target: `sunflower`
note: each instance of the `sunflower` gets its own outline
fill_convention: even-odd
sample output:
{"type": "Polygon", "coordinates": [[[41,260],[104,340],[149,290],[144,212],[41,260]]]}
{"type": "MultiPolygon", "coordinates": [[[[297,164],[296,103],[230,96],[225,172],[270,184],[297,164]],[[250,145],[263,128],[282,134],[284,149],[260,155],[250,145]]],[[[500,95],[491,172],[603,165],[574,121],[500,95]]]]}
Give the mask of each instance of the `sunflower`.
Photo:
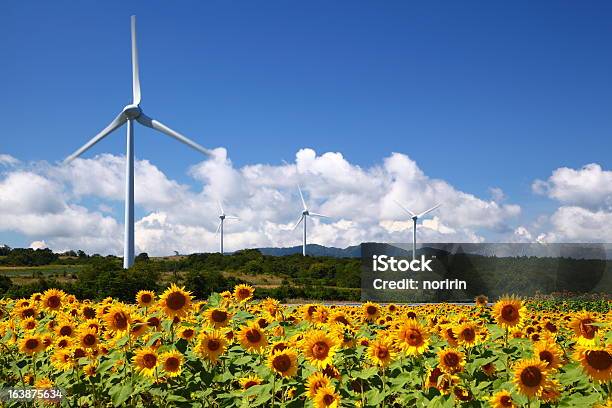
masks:
{"type": "Polygon", "coordinates": [[[133,317],[132,320],[130,327],[130,334],[132,338],[137,338],[141,336],[146,333],[149,329],[149,327],[148,322],[144,321],[144,319],[140,317],[133,317]]]}
{"type": "Polygon", "coordinates": [[[77,334],[77,338],[79,342],[80,346],[86,349],[93,349],[98,347],[99,341],[98,335],[96,330],[92,328],[84,328],[79,330],[77,334]]]}
{"type": "Polygon", "coordinates": [[[316,408],[338,408],[340,405],[340,397],[331,386],[326,386],[318,389],[313,401],[316,408]]]}
{"type": "Polygon", "coordinates": [[[210,332],[202,332],[198,338],[198,342],[196,349],[199,354],[213,363],[216,364],[220,355],[221,355],[225,352],[227,345],[227,341],[223,335],[218,331],[212,331],[210,332]]]}
{"type": "Polygon", "coordinates": [[[539,398],[544,402],[553,403],[557,401],[561,395],[560,385],[558,381],[554,380],[549,380],[545,385],[539,398]]]}
{"type": "Polygon", "coordinates": [[[493,315],[499,325],[505,328],[511,328],[520,325],[526,313],[526,309],[523,304],[522,300],[512,296],[513,297],[505,297],[497,301],[492,308],[493,315]]]}
{"type": "Polygon", "coordinates": [[[267,337],[265,333],[256,322],[252,322],[244,326],[243,326],[238,334],[238,338],[243,348],[248,351],[253,352],[253,351],[260,352],[267,346],[268,342],[267,337]]]}
{"type": "Polygon", "coordinates": [[[37,324],[35,319],[33,317],[29,317],[23,320],[22,319],[21,325],[22,329],[26,331],[31,331],[35,329],[37,324]]]}
{"type": "Polygon", "coordinates": [[[475,305],[479,307],[486,307],[488,303],[488,297],[484,295],[477,295],[475,299],[475,305]]]}
{"type": "Polygon", "coordinates": [[[514,376],[513,381],[516,385],[520,393],[528,397],[539,396],[541,393],[546,383],[548,374],[547,366],[546,362],[541,361],[538,359],[524,359],[516,363],[514,367],[514,376]]]}
{"type": "Polygon", "coordinates": [[[179,333],[179,337],[188,341],[192,340],[196,335],[196,331],[195,331],[194,327],[186,326],[180,328],[179,333]]]}
{"type": "Polygon", "coordinates": [[[26,354],[33,355],[43,350],[44,346],[42,339],[39,335],[33,334],[27,334],[19,343],[19,348],[22,353],[26,354]]]}
{"type": "Polygon", "coordinates": [[[422,354],[427,348],[429,344],[429,333],[416,319],[404,319],[399,325],[394,334],[396,346],[410,355],[415,355],[422,354]]]}
{"type": "Polygon", "coordinates": [[[94,377],[97,373],[97,364],[95,363],[89,363],[83,367],[83,371],[87,378],[88,377],[94,377]]]}
{"type": "Polygon", "coordinates": [[[598,323],[597,319],[593,313],[586,311],[582,311],[575,314],[569,325],[576,337],[579,344],[594,344],[598,328],[598,327],[592,323],[598,323]]]}
{"type": "Polygon", "coordinates": [[[54,312],[58,311],[61,309],[63,301],[66,296],[65,292],[61,290],[53,289],[47,289],[43,294],[41,301],[42,305],[47,311],[54,312]]]}
{"type": "Polygon", "coordinates": [[[465,363],[464,353],[453,349],[443,349],[438,352],[439,365],[437,366],[444,372],[450,374],[454,374],[463,371],[465,363]]]}
{"type": "Polygon", "coordinates": [[[314,322],[314,313],[316,312],[317,306],[318,305],[312,304],[307,304],[302,307],[303,312],[303,319],[309,322],[314,322]]]}
{"type": "Polygon", "coordinates": [[[367,302],[362,305],[363,315],[364,320],[370,322],[374,322],[380,315],[381,314],[379,305],[376,304],[372,302],[367,302]]]}
{"type": "Polygon", "coordinates": [[[210,325],[211,325],[215,328],[220,328],[228,326],[232,316],[228,311],[222,308],[209,308],[204,314],[204,316],[210,325]]]}
{"type": "Polygon", "coordinates": [[[75,333],[75,325],[70,321],[69,321],[67,317],[62,317],[57,323],[54,328],[55,333],[59,336],[62,336],[73,337],[75,333]]]}
{"type": "Polygon", "coordinates": [[[58,349],[52,354],[50,359],[53,366],[59,371],[66,371],[72,368],[76,365],[72,358],[72,354],[69,349],[58,349]]]}
{"type": "Polygon", "coordinates": [[[392,339],[388,336],[380,337],[370,343],[368,347],[367,354],[368,358],[375,364],[379,366],[384,367],[388,366],[391,361],[395,358],[396,354],[392,339]]]}
{"type": "Polygon", "coordinates": [[[255,290],[252,286],[244,284],[240,284],[235,286],[233,293],[234,298],[239,302],[242,303],[246,302],[252,298],[255,290]]]}
{"type": "Polygon", "coordinates": [[[173,283],[161,296],[159,301],[159,305],[164,311],[167,316],[173,318],[177,317],[181,318],[186,316],[192,308],[192,297],[190,292],[185,291],[184,287],[179,288],[178,286],[173,283]]]}
{"type": "Polygon", "coordinates": [[[297,359],[297,351],[291,348],[288,348],[281,351],[277,351],[270,354],[268,360],[268,365],[272,371],[277,373],[283,377],[292,377],[296,375],[298,366],[297,359]]]}
{"type": "Polygon", "coordinates": [[[155,293],[152,291],[140,290],[136,295],[136,300],[139,306],[142,307],[149,307],[153,305],[155,300],[155,293]]]}
{"type": "Polygon", "coordinates": [[[62,336],[57,339],[55,343],[56,348],[61,349],[67,349],[73,346],[73,339],[69,337],[65,336],[62,336]]]}
{"type": "Polygon", "coordinates": [[[157,354],[156,350],[150,347],[146,347],[136,350],[136,351],[132,361],[137,370],[142,374],[148,377],[153,378],[155,377],[156,370],[159,364],[159,358],[157,354]]]}
{"type": "Polygon", "coordinates": [[[305,359],[306,359],[317,368],[322,369],[332,364],[333,357],[338,348],[339,339],[338,338],[322,330],[312,330],[304,335],[304,339],[302,343],[302,348],[305,359]]]}
{"type": "Polygon", "coordinates": [[[578,347],[575,353],[575,359],[580,361],[584,371],[594,380],[600,382],[607,382],[612,380],[612,345],[608,344],[607,346],[603,347],[583,345],[578,347]]]}
{"type": "Polygon", "coordinates": [[[328,319],[330,323],[330,324],[334,324],[348,326],[352,326],[351,320],[349,316],[344,312],[340,310],[336,310],[331,313],[328,319]]]}
{"type": "Polygon", "coordinates": [[[546,362],[547,368],[552,370],[557,369],[562,366],[562,351],[560,347],[551,340],[539,342],[534,345],[534,353],[535,357],[542,361],[546,362]]]}
{"type": "Polygon", "coordinates": [[[471,347],[475,345],[479,341],[478,330],[477,326],[475,324],[468,322],[463,322],[455,331],[456,336],[458,344],[467,347],[471,347]]]}
{"type": "Polygon", "coordinates": [[[315,310],[313,314],[313,322],[317,324],[322,324],[327,323],[330,313],[329,309],[324,305],[318,305],[315,310]]]}
{"type": "Polygon", "coordinates": [[[183,361],[183,357],[181,353],[175,350],[167,352],[160,355],[160,363],[162,368],[168,377],[175,377],[181,374],[183,361]]]}
{"type": "Polygon", "coordinates": [[[256,385],[260,385],[263,381],[259,376],[255,375],[248,375],[247,377],[243,377],[239,379],[239,383],[243,390],[245,391],[251,387],[256,385]]]}
{"type": "Polygon", "coordinates": [[[497,392],[492,396],[488,399],[493,408],[517,408],[517,406],[514,402],[512,397],[509,391],[505,390],[502,390],[497,392]]]}
{"type": "Polygon", "coordinates": [[[442,327],[441,331],[442,337],[446,340],[451,347],[457,347],[458,345],[458,340],[456,335],[455,334],[454,329],[452,324],[449,324],[442,327]]]}
{"type": "Polygon", "coordinates": [[[306,394],[309,398],[314,399],[317,393],[320,388],[331,387],[331,381],[329,377],[320,372],[315,372],[309,376],[306,380],[305,388],[306,394]]]}
{"type": "Polygon", "coordinates": [[[103,317],[105,323],[108,330],[115,333],[120,334],[128,331],[131,320],[130,310],[125,305],[119,304],[110,307],[107,313],[103,317]]]}

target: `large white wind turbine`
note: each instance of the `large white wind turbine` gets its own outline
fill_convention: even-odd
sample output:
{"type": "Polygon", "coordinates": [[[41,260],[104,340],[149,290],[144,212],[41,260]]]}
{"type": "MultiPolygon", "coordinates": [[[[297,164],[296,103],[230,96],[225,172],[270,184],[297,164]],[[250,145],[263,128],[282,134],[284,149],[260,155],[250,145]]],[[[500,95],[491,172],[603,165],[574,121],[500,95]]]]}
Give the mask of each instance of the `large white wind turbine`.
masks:
{"type": "Polygon", "coordinates": [[[224,221],[227,219],[233,219],[238,220],[239,218],[238,217],[226,215],[223,208],[222,204],[219,200],[218,204],[220,209],[220,212],[219,217],[220,221],[217,228],[216,233],[220,233],[220,254],[223,255],[224,253],[224,221]]]}
{"type": "Polygon", "coordinates": [[[416,257],[416,243],[417,239],[416,235],[417,231],[417,223],[418,219],[440,207],[441,203],[436,205],[425,211],[418,214],[414,213],[410,210],[397,201],[394,200],[397,205],[410,215],[413,222],[413,259],[417,258],[416,257]]]}
{"type": "Polygon", "coordinates": [[[118,128],[127,123],[126,171],[125,206],[125,231],[123,267],[128,268],[133,265],[134,259],[134,121],[172,137],[202,153],[212,157],[212,151],[203,147],[154,119],[145,115],[140,106],[141,98],[138,57],[136,39],[136,17],[131,15],[131,35],[132,69],[133,101],[123,109],[119,115],[104,129],[83,146],[67,158],[64,162],[70,162],[81,155],[118,128]]]}
{"type": "Polygon", "coordinates": [[[303,256],[306,256],[307,234],[307,218],[310,216],[325,218],[329,218],[328,216],[313,212],[309,210],[304,199],[300,186],[298,184],[298,189],[301,200],[303,207],[303,209],[299,219],[293,228],[294,231],[299,225],[299,224],[303,222],[303,256]]]}

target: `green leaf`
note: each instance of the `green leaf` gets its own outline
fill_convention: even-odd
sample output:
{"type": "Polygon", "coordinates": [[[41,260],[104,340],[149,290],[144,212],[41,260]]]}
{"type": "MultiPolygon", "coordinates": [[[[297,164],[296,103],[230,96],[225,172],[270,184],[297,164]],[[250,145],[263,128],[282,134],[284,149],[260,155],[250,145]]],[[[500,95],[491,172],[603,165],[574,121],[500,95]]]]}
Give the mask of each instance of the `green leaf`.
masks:
{"type": "Polygon", "coordinates": [[[114,407],[120,406],[129,399],[133,391],[132,384],[117,384],[109,390],[109,394],[114,407]]]}

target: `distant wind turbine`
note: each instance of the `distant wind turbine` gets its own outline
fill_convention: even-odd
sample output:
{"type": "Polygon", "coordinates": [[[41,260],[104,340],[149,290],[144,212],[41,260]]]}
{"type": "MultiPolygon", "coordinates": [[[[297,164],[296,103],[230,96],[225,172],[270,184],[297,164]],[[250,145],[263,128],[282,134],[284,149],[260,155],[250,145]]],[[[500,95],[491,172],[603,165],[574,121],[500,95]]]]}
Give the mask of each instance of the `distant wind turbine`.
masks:
{"type": "Polygon", "coordinates": [[[220,254],[223,255],[224,253],[224,221],[227,219],[233,219],[238,220],[239,218],[238,217],[226,215],[222,206],[222,204],[219,200],[218,204],[220,209],[220,212],[219,217],[220,221],[217,228],[216,233],[220,233],[220,254]]]}
{"type": "Polygon", "coordinates": [[[300,186],[298,184],[298,189],[301,200],[303,206],[303,210],[297,222],[293,228],[294,231],[299,225],[299,224],[303,222],[303,256],[306,256],[307,234],[307,218],[310,216],[325,218],[329,218],[328,216],[317,213],[311,212],[308,208],[304,199],[300,186]]]}
{"type": "Polygon", "coordinates": [[[147,127],[154,129],[175,139],[208,156],[213,156],[212,151],[203,147],[156,120],[145,115],[140,106],[141,98],[138,57],[136,39],[136,17],[131,15],[131,36],[133,101],[123,109],[121,113],[104,129],[83,146],[67,158],[64,163],[70,162],[84,153],[104,138],[127,122],[126,172],[125,201],[125,227],[124,250],[123,267],[127,269],[133,265],[134,259],[134,133],[134,120],[147,127]]]}
{"type": "Polygon", "coordinates": [[[417,258],[416,257],[416,243],[417,239],[416,235],[417,231],[417,223],[418,219],[440,207],[442,203],[440,203],[421,213],[417,214],[414,213],[410,210],[394,199],[395,203],[407,213],[410,215],[413,221],[413,259],[417,258]]]}

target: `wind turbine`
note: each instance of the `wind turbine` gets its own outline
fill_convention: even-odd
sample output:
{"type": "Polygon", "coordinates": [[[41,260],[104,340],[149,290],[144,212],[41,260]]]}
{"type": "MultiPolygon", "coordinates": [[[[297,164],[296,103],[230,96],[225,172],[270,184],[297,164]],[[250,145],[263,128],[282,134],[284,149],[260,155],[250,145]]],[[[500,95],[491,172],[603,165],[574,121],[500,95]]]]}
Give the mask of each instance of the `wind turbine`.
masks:
{"type": "Polygon", "coordinates": [[[133,265],[134,259],[134,121],[165,134],[179,141],[208,156],[213,156],[212,151],[203,147],[158,121],[147,116],[140,107],[141,97],[138,57],[136,39],[136,17],[131,15],[131,42],[132,64],[132,78],[133,98],[132,103],[124,107],[117,117],[104,129],[71,155],[65,159],[64,163],[70,162],[84,153],[104,138],[123,125],[127,123],[125,207],[125,230],[123,267],[127,269],[133,265]]]}
{"type": "Polygon", "coordinates": [[[222,206],[222,204],[219,200],[218,204],[220,209],[220,212],[219,217],[220,221],[217,228],[216,233],[220,233],[220,254],[223,255],[224,253],[224,221],[227,219],[233,219],[238,220],[239,218],[238,217],[226,215],[222,206]]]}
{"type": "Polygon", "coordinates": [[[395,203],[407,213],[410,215],[413,221],[413,259],[417,258],[416,257],[416,245],[417,237],[416,239],[417,227],[417,223],[418,219],[440,207],[442,203],[440,203],[421,213],[417,214],[414,213],[410,210],[394,199],[395,203]]]}
{"type": "Polygon", "coordinates": [[[303,256],[306,256],[307,234],[307,217],[312,216],[323,218],[329,218],[328,216],[313,212],[309,211],[303,196],[300,186],[298,184],[298,189],[301,200],[302,201],[303,209],[299,219],[295,225],[292,230],[295,230],[299,225],[299,224],[303,222],[303,256]]]}

